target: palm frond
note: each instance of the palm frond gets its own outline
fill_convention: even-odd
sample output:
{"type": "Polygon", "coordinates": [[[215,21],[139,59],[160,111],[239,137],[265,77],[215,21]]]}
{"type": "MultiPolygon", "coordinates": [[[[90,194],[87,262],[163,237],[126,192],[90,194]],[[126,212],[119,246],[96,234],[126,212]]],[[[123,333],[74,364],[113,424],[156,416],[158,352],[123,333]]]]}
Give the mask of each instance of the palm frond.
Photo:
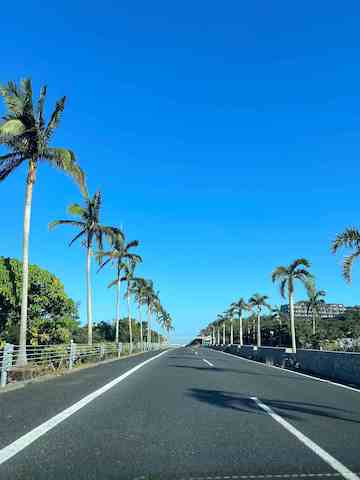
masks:
{"type": "Polygon", "coordinates": [[[293,279],[295,279],[299,280],[305,284],[309,279],[313,279],[314,278],[312,274],[308,271],[304,269],[297,269],[292,276],[293,279]]]}
{"type": "Polygon", "coordinates": [[[271,276],[273,284],[275,281],[282,280],[287,274],[288,276],[288,270],[283,266],[279,266],[272,272],[272,274],[271,276]]]}
{"type": "Polygon", "coordinates": [[[67,210],[70,215],[77,216],[84,218],[86,217],[86,210],[78,204],[77,203],[73,203],[68,206],[67,210]]]}
{"type": "Polygon", "coordinates": [[[342,233],[338,234],[332,244],[332,253],[336,253],[338,249],[344,247],[351,248],[355,248],[360,249],[360,231],[354,227],[350,227],[345,229],[342,233]]]}
{"type": "MultiPolygon", "coordinates": [[[[97,273],[99,273],[110,261],[111,263],[112,258],[110,257],[100,264],[99,269],[98,267],[97,273]]],[[[104,256],[103,253],[103,252],[98,252],[96,255],[96,257],[98,258],[99,264],[102,260],[104,256]]]]}
{"type": "Polygon", "coordinates": [[[22,79],[20,83],[20,87],[22,91],[23,99],[24,106],[23,115],[28,118],[32,118],[33,116],[33,99],[32,82],[30,78],[24,78],[26,79],[22,79]]]}
{"type": "Polygon", "coordinates": [[[19,119],[13,119],[7,120],[0,125],[0,143],[4,144],[10,141],[16,137],[23,134],[26,130],[24,123],[19,119]]]}
{"type": "Polygon", "coordinates": [[[65,96],[56,102],[55,108],[52,114],[49,122],[46,128],[45,133],[46,136],[49,140],[52,135],[55,129],[59,126],[62,113],[64,109],[66,98],[65,96]]]}
{"type": "Polygon", "coordinates": [[[19,118],[23,115],[24,107],[23,97],[22,97],[21,93],[17,87],[16,83],[10,80],[6,86],[0,86],[0,96],[2,96],[4,100],[5,105],[9,113],[15,114],[15,118],[19,118]]]}
{"type": "Polygon", "coordinates": [[[359,257],[360,257],[360,249],[348,256],[345,257],[343,263],[343,275],[345,279],[348,283],[351,283],[352,279],[352,267],[355,260],[359,257]]]}
{"type": "Polygon", "coordinates": [[[288,282],[288,279],[284,278],[286,279],[283,279],[280,283],[280,284],[279,288],[281,297],[284,298],[286,297],[286,293],[285,292],[286,286],[288,282]]]}
{"type": "Polygon", "coordinates": [[[308,297],[312,297],[316,292],[316,288],[314,278],[311,276],[309,279],[308,277],[304,283],[305,288],[307,292],[308,297]]]}
{"type": "Polygon", "coordinates": [[[289,269],[290,273],[294,272],[297,267],[301,265],[307,268],[310,268],[310,262],[305,258],[298,258],[290,264],[289,269]]]}
{"type": "Polygon", "coordinates": [[[114,286],[115,285],[117,285],[120,280],[121,279],[115,279],[115,280],[111,282],[108,286],[108,288],[110,288],[114,286]]]}
{"type": "Polygon", "coordinates": [[[4,180],[7,176],[15,170],[23,161],[24,160],[22,156],[17,153],[11,153],[6,155],[0,156],[0,181],[4,180]]]}
{"type": "Polygon", "coordinates": [[[69,242],[69,246],[70,246],[78,239],[86,233],[86,229],[84,229],[79,233],[69,242]]]}
{"type": "Polygon", "coordinates": [[[118,227],[106,226],[101,225],[99,227],[102,233],[106,235],[107,239],[110,243],[112,245],[116,245],[116,248],[120,250],[120,249],[124,248],[123,247],[124,234],[118,227]]]}
{"type": "Polygon", "coordinates": [[[73,220],[56,220],[49,223],[48,227],[50,230],[60,225],[66,225],[66,224],[79,227],[82,229],[84,229],[85,225],[83,222],[81,222],[73,220]]]}
{"type": "Polygon", "coordinates": [[[45,99],[46,101],[47,86],[43,86],[40,91],[40,95],[38,100],[37,111],[37,118],[38,124],[40,129],[43,129],[45,126],[44,111],[45,99]]]}
{"type": "Polygon", "coordinates": [[[100,191],[96,191],[92,200],[92,204],[94,209],[94,214],[98,221],[99,221],[100,217],[100,212],[102,201],[102,196],[100,191]]]}
{"type": "Polygon", "coordinates": [[[127,251],[129,248],[136,247],[139,245],[139,241],[138,240],[134,240],[128,243],[127,244],[125,248],[126,248],[127,251]]]}
{"type": "Polygon", "coordinates": [[[53,147],[48,147],[44,153],[44,158],[49,161],[52,165],[68,174],[70,176],[77,182],[82,193],[85,195],[87,191],[86,186],[85,177],[84,173],[76,161],[75,154],[69,149],[53,147]]]}

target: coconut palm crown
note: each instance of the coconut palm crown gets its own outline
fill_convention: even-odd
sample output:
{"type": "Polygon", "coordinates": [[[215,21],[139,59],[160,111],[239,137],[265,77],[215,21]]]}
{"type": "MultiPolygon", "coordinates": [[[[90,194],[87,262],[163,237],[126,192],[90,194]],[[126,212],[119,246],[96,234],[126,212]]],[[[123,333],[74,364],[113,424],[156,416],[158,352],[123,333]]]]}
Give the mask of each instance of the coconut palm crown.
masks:
{"type": "Polygon", "coordinates": [[[360,231],[354,227],[346,228],[342,233],[338,234],[332,244],[332,251],[334,254],[341,248],[348,248],[353,249],[353,253],[349,255],[344,257],[343,264],[343,270],[342,272],[343,276],[348,283],[351,283],[352,277],[352,269],[354,261],[360,257],[360,231]]]}
{"type": "Polygon", "coordinates": [[[312,311],[312,329],[314,336],[316,333],[316,320],[315,315],[320,316],[320,311],[321,305],[325,304],[324,296],[325,297],[327,293],[323,290],[317,290],[314,281],[310,281],[306,283],[306,287],[308,298],[309,299],[305,302],[307,307],[307,316],[312,311]]]}
{"type": "Polygon", "coordinates": [[[298,258],[291,263],[288,267],[284,266],[278,266],[272,273],[272,283],[278,282],[281,296],[286,299],[286,293],[287,291],[289,302],[290,318],[292,342],[292,346],[293,352],[296,352],[296,337],[294,315],[294,284],[296,280],[306,285],[307,282],[313,278],[310,272],[305,269],[310,268],[310,264],[308,260],[304,258],[298,258]]]}
{"type": "Polygon", "coordinates": [[[266,301],[270,298],[266,295],[264,295],[257,293],[256,293],[250,297],[248,302],[249,306],[253,307],[257,312],[257,345],[261,347],[261,327],[260,323],[261,317],[261,313],[264,307],[270,310],[271,310],[271,306],[266,301]]]}

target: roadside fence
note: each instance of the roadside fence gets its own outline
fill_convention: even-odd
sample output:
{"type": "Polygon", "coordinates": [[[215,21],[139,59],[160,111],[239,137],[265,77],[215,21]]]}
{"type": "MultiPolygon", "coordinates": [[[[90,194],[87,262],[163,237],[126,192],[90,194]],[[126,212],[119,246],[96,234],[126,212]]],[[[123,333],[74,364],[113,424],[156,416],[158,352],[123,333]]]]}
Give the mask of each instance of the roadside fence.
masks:
{"type": "Polygon", "coordinates": [[[167,346],[166,344],[154,343],[133,343],[132,346],[128,343],[105,343],[90,345],[71,342],[70,344],[58,345],[26,345],[27,366],[23,367],[17,367],[16,365],[20,347],[17,345],[7,344],[2,348],[0,348],[0,386],[3,387],[18,380],[26,380],[41,375],[73,369],[87,363],[95,363],[110,359],[114,359],[136,353],[158,350],[167,346]]]}

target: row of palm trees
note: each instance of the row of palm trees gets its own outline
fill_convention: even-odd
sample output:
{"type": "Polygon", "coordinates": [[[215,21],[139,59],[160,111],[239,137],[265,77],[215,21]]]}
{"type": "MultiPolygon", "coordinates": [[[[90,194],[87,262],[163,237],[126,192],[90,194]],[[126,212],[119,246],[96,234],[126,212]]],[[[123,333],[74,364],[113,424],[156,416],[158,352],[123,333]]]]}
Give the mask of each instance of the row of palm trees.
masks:
{"type": "MultiPolygon", "coordinates": [[[[306,258],[298,258],[288,266],[278,266],[271,274],[272,282],[278,284],[281,296],[288,299],[292,349],[296,353],[296,337],[294,313],[294,298],[295,284],[300,283],[305,286],[308,296],[306,303],[307,313],[312,313],[312,333],[316,334],[316,314],[320,313],[321,305],[325,303],[324,299],[326,292],[316,288],[313,275],[309,272],[310,264],[306,258]]],[[[261,316],[264,309],[270,310],[273,317],[281,321],[283,314],[280,307],[272,308],[268,302],[269,296],[256,293],[246,301],[242,298],[230,304],[229,308],[222,314],[217,315],[216,320],[208,325],[202,332],[211,335],[212,344],[221,344],[220,333],[222,325],[222,343],[225,344],[226,332],[226,321],[230,319],[230,343],[234,344],[233,323],[237,315],[239,323],[239,345],[243,346],[243,312],[248,311],[255,312],[257,321],[257,346],[261,346],[261,316]]],[[[336,236],[331,248],[334,254],[341,248],[353,248],[352,254],[344,257],[343,264],[343,276],[349,284],[352,279],[352,269],[354,261],[360,257],[360,231],[352,227],[346,229],[340,234],[336,236]]],[[[252,321],[255,322],[255,314],[252,321]]],[[[252,331],[255,332],[255,324],[252,331]]]]}
{"type": "Polygon", "coordinates": [[[29,245],[31,209],[33,190],[39,165],[48,163],[72,177],[79,187],[84,199],[84,205],[74,204],[70,205],[68,213],[78,218],[51,222],[50,227],[67,224],[79,229],[77,235],[71,240],[70,245],[82,238],[82,244],[86,249],[87,321],[88,331],[88,343],[92,345],[92,333],[93,321],[92,310],[91,265],[94,258],[98,261],[100,271],[109,261],[116,267],[116,278],[109,286],[116,286],[116,342],[119,338],[120,303],[121,283],[126,281],[126,296],[128,307],[130,345],[132,345],[131,310],[131,297],[135,298],[139,307],[139,315],[141,315],[141,306],[146,304],[148,315],[148,341],[151,342],[151,318],[155,313],[161,325],[168,331],[172,328],[171,317],[161,305],[158,293],[155,292],[152,281],[133,276],[135,268],[142,260],[140,256],[130,250],[139,245],[138,241],[127,242],[121,228],[100,224],[101,192],[96,192],[92,198],[87,189],[84,172],[77,162],[74,152],[67,148],[50,146],[54,133],[59,126],[67,97],[62,97],[57,101],[48,121],[45,120],[45,104],[47,92],[47,86],[41,88],[38,100],[34,103],[31,79],[27,78],[18,83],[10,81],[5,85],[0,85],[0,95],[4,101],[5,113],[0,124],[0,142],[7,150],[5,154],[0,155],[0,181],[4,180],[24,162],[28,163],[25,198],[23,232],[23,266],[21,312],[17,365],[22,366],[27,364],[26,349],[28,297],[29,245]],[[104,250],[105,241],[109,248],[104,250]]]}

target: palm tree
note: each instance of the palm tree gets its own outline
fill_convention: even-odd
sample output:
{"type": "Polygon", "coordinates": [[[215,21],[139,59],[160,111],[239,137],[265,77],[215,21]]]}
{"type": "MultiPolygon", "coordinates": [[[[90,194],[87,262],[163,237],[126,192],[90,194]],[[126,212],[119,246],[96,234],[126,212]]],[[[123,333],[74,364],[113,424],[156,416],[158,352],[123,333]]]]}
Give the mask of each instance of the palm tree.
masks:
{"type": "Polygon", "coordinates": [[[173,330],[172,321],[171,317],[167,311],[162,307],[161,306],[158,315],[158,321],[163,329],[169,334],[170,330],[173,330]]]}
{"type": "Polygon", "coordinates": [[[141,315],[141,308],[143,301],[143,294],[144,290],[146,287],[146,283],[145,279],[141,278],[137,278],[133,279],[131,288],[136,300],[138,309],[138,319],[140,326],[140,339],[141,349],[143,352],[143,327],[141,315]]]}
{"type": "Polygon", "coordinates": [[[280,347],[282,344],[282,321],[287,319],[284,313],[281,309],[281,306],[277,305],[274,305],[276,306],[272,308],[272,319],[275,319],[279,324],[279,335],[280,347]]]}
{"type": "Polygon", "coordinates": [[[158,295],[155,293],[153,283],[151,280],[145,280],[146,283],[142,291],[143,303],[147,305],[147,341],[148,345],[151,345],[151,316],[153,312],[155,306],[158,301],[158,295]]]}
{"type": "MultiPolygon", "coordinates": [[[[130,252],[129,253],[128,248],[126,253],[125,260],[127,267],[126,275],[127,285],[127,290],[125,295],[127,299],[128,316],[129,334],[130,353],[132,353],[133,347],[132,329],[131,310],[131,296],[132,292],[131,285],[132,281],[135,280],[134,275],[134,271],[138,263],[139,263],[143,260],[140,256],[130,252]]],[[[127,245],[138,246],[139,242],[138,241],[134,241],[127,245]]]]}
{"type": "Polygon", "coordinates": [[[240,298],[237,302],[233,302],[231,305],[232,309],[233,309],[234,313],[237,313],[239,318],[239,342],[240,346],[243,346],[243,311],[245,310],[249,310],[249,307],[243,298],[240,298]]]}
{"type": "MultiPolygon", "coordinates": [[[[116,278],[107,286],[110,288],[116,285],[116,302],[115,333],[115,343],[119,343],[120,304],[121,282],[127,282],[127,291],[125,295],[126,297],[130,286],[130,282],[135,279],[133,277],[133,272],[135,265],[142,261],[141,257],[129,251],[130,249],[139,245],[137,240],[132,241],[125,244],[124,240],[124,236],[116,235],[111,237],[112,251],[101,251],[97,252],[97,256],[101,263],[98,272],[111,261],[116,266],[116,278]],[[104,261],[102,261],[104,257],[108,258],[104,261]]],[[[129,334],[132,338],[131,320],[129,320],[129,334]]],[[[128,315],[130,311],[129,302],[128,304],[128,315]]],[[[132,340],[129,344],[132,345],[132,340]]]]}
{"type": "Polygon", "coordinates": [[[70,175],[79,185],[83,192],[86,188],[84,173],[76,162],[74,153],[68,149],[48,146],[59,124],[65,104],[66,96],[58,100],[48,122],[44,119],[44,110],[47,90],[46,86],[41,88],[39,98],[36,106],[33,105],[32,83],[30,79],[23,79],[18,86],[12,80],[5,86],[0,86],[0,93],[5,103],[6,113],[0,125],[0,145],[6,146],[10,153],[0,156],[0,182],[24,162],[28,162],[28,171],[27,175],[23,227],[23,264],[21,314],[19,340],[19,350],[17,358],[17,366],[27,365],[26,348],[27,320],[29,258],[29,246],[30,224],[33,188],[36,178],[36,174],[39,162],[46,162],[70,175]]]}
{"type": "Polygon", "coordinates": [[[235,310],[231,304],[229,308],[225,313],[227,319],[228,318],[230,321],[230,345],[233,345],[234,341],[234,337],[233,320],[235,310]]]}
{"type": "Polygon", "coordinates": [[[281,296],[285,299],[285,290],[287,289],[289,303],[292,345],[293,352],[296,353],[296,337],[294,315],[294,282],[297,280],[304,284],[312,278],[311,273],[306,268],[310,268],[310,264],[308,260],[304,258],[298,258],[287,267],[283,266],[277,267],[272,273],[272,282],[279,282],[281,296]],[[306,267],[304,268],[298,268],[301,266],[306,267]]]}
{"type": "Polygon", "coordinates": [[[261,315],[262,309],[265,307],[271,310],[271,306],[267,303],[267,301],[269,297],[265,295],[262,295],[258,293],[257,293],[250,297],[250,298],[248,303],[257,310],[257,346],[260,347],[261,345],[261,324],[260,326],[261,315]]]}
{"type": "Polygon", "coordinates": [[[223,340],[223,344],[224,346],[226,342],[225,341],[226,328],[225,324],[226,316],[223,314],[218,314],[217,317],[218,329],[218,333],[219,345],[220,343],[220,327],[222,324],[223,330],[223,336],[222,334],[223,340]]]}
{"type": "Polygon", "coordinates": [[[321,305],[325,304],[325,300],[322,298],[326,296],[326,292],[323,290],[316,290],[316,286],[315,286],[314,282],[310,281],[306,283],[306,288],[308,296],[308,300],[306,301],[307,309],[307,316],[312,311],[312,332],[314,336],[316,333],[316,314],[320,317],[321,305]]]}
{"type": "Polygon", "coordinates": [[[116,241],[120,242],[124,237],[122,232],[118,228],[100,225],[101,192],[96,192],[92,198],[85,196],[85,206],[83,207],[76,203],[72,204],[68,207],[68,213],[81,218],[78,220],[57,220],[50,223],[49,228],[51,229],[59,225],[70,225],[79,228],[80,232],[73,238],[69,244],[70,247],[78,238],[84,238],[82,245],[86,247],[86,274],[87,296],[87,314],[88,336],[88,344],[92,345],[92,327],[93,323],[92,316],[92,303],[91,280],[91,260],[94,241],[99,250],[103,250],[103,237],[106,236],[111,243],[116,241]]]}
{"type": "Polygon", "coordinates": [[[341,247],[350,248],[354,250],[352,254],[348,256],[345,256],[343,263],[343,275],[345,279],[348,283],[351,283],[352,277],[352,267],[355,260],[360,257],[360,231],[354,227],[346,228],[341,234],[338,234],[332,244],[332,252],[335,254],[341,247]]]}

